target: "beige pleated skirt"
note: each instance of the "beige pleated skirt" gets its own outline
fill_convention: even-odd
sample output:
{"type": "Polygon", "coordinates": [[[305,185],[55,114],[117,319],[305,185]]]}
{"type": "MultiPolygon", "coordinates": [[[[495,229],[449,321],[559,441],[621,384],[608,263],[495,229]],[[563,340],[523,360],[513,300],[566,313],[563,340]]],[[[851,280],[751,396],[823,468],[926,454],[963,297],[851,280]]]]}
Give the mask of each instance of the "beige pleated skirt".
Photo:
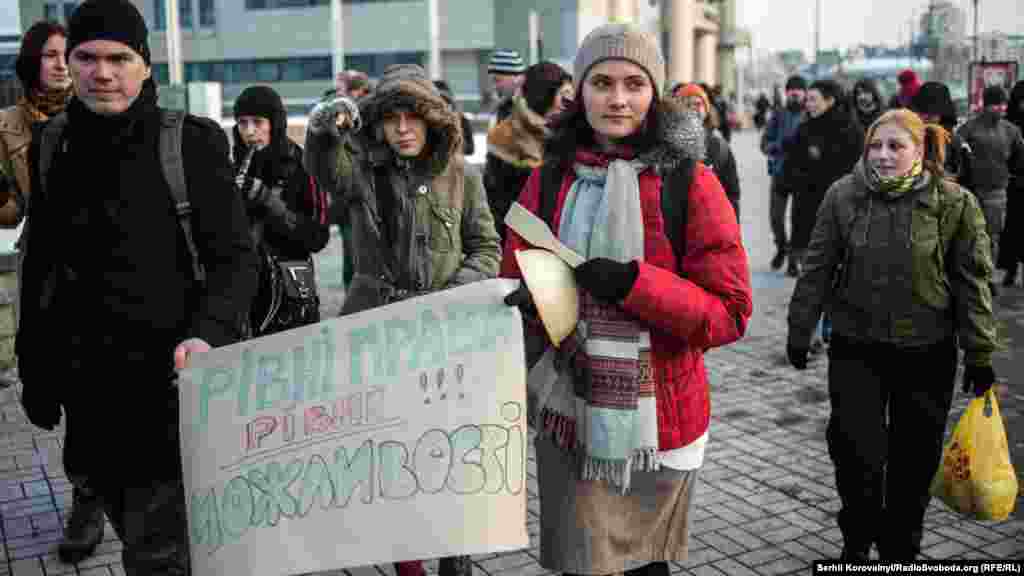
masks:
{"type": "Polygon", "coordinates": [[[683,471],[665,468],[655,472],[633,472],[629,494],[623,495],[603,482],[581,481],[566,455],[549,440],[539,436],[535,440],[541,515],[540,562],[545,569],[569,573],[601,575],[616,574],[657,561],[685,561],[688,553],[689,519],[698,474],[697,470],[683,471]]]}

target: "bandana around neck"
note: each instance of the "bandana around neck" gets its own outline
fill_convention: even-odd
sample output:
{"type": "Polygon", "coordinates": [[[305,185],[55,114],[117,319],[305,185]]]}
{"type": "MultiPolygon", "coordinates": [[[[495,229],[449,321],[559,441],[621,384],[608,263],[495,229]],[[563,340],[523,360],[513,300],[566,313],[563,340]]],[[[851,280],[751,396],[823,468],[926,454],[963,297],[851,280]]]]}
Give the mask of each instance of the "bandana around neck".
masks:
{"type": "Polygon", "coordinates": [[[46,91],[40,90],[34,90],[26,97],[19,98],[19,104],[21,104],[28,110],[34,121],[44,121],[62,112],[66,107],[71,97],[72,93],[70,85],[67,89],[46,91]]]}
{"type": "Polygon", "coordinates": [[[884,195],[890,198],[895,198],[901,196],[913,188],[922,174],[923,168],[921,161],[915,161],[910,171],[903,175],[885,178],[881,176],[875,168],[870,169],[873,177],[877,184],[878,190],[884,195]]]}

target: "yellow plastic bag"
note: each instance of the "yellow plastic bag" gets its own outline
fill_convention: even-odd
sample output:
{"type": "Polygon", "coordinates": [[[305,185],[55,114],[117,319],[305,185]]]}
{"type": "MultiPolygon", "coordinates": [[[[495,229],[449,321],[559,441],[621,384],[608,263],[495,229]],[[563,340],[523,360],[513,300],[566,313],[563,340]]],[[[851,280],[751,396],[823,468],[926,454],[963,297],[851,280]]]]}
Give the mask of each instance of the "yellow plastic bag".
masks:
{"type": "Polygon", "coordinates": [[[1016,473],[1010,460],[1005,429],[994,392],[991,388],[983,397],[973,399],[958,422],[943,452],[942,460],[931,484],[930,493],[944,502],[954,510],[978,520],[1004,521],[1014,510],[1018,492],[1018,482],[1016,473]],[[990,409],[986,415],[986,403],[990,409]]]}

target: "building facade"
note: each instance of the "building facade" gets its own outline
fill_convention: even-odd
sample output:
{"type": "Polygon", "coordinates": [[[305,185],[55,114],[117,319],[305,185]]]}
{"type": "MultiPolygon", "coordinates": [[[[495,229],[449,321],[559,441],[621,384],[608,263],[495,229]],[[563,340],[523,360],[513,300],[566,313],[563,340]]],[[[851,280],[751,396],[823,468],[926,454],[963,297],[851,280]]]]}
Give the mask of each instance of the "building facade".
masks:
{"type": "MultiPolygon", "coordinates": [[[[518,49],[529,64],[543,59],[559,61],[569,69],[579,43],[594,28],[610,20],[637,22],[663,34],[671,81],[701,81],[732,85],[718,74],[723,54],[731,57],[731,47],[719,44],[722,11],[735,11],[734,0],[660,0],[662,9],[654,9],[648,0],[437,0],[440,29],[441,73],[468,112],[487,106],[492,86],[486,70],[493,49],[518,49]]],[[[322,93],[333,86],[331,11],[328,0],[177,0],[185,82],[221,82],[226,112],[230,110],[236,97],[247,85],[270,84],[280,93],[291,111],[305,111],[322,93]]],[[[377,78],[389,64],[413,62],[426,66],[430,49],[427,0],[342,0],[345,68],[360,69],[377,78]]],[[[162,84],[168,80],[164,0],[131,0],[143,14],[151,31],[150,42],[156,81],[162,84]]],[[[66,22],[79,0],[19,0],[23,29],[42,18],[66,22]]]]}

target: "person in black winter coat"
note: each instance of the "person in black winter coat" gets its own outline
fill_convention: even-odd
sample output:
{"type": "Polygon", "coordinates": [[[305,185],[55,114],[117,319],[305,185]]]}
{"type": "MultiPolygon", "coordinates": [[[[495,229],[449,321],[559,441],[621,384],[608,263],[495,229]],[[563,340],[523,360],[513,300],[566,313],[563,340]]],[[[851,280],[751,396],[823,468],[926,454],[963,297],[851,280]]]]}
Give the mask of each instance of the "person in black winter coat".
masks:
{"type": "Polygon", "coordinates": [[[527,69],[520,96],[513,99],[513,106],[511,114],[488,131],[487,141],[488,149],[484,174],[484,185],[495,222],[495,226],[504,243],[506,229],[504,219],[513,202],[517,200],[531,172],[542,164],[545,142],[550,136],[548,122],[566,109],[572,102],[573,89],[572,78],[561,66],[552,62],[540,62],[527,69]]]}
{"type": "Polygon", "coordinates": [[[302,164],[303,150],[286,136],[287,118],[282,100],[274,90],[265,86],[253,86],[244,90],[235,101],[234,110],[236,122],[233,131],[236,184],[244,200],[251,223],[250,230],[253,241],[261,255],[261,269],[259,290],[252,309],[251,324],[256,335],[262,335],[319,321],[318,302],[315,292],[304,302],[281,300],[286,279],[278,275],[277,263],[287,261],[306,261],[312,267],[312,255],[326,246],[329,236],[326,194],[306,172],[302,164]]]}
{"type": "Polygon", "coordinates": [[[68,475],[87,476],[123,546],[121,552],[126,576],[190,573],[176,371],[187,368],[192,355],[237,342],[244,334],[245,319],[256,284],[256,263],[243,204],[233,186],[226,134],[218,124],[188,114],[181,132],[181,158],[191,210],[188,220],[205,277],[201,283],[194,272],[192,256],[163,171],[160,148],[163,119],[151,73],[148,33],[143,17],[129,0],[86,0],[75,9],[68,26],[67,52],[75,94],[68,106],[65,125],[52,148],[44,180],[40,174],[41,140],[57,137],[53,129],[31,143],[31,195],[22,282],[21,320],[15,342],[24,411],[34,425],[51,430],[65,417],[64,467],[68,475]]]}
{"type": "Polygon", "coordinates": [[[807,93],[806,106],[809,117],[799,128],[793,140],[786,146],[785,180],[795,195],[791,255],[787,272],[790,276],[799,276],[802,254],[809,244],[818,208],[828,189],[836,180],[850,172],[863,152],[864,132],[849,109],[841,86],[833,80],[818,80],[811,85],[807,93]]]}
{"type": "MultiPolygon", "coordinates": [[[[1015,285],[1019,263],[1024,261],[1024,173],[1011,178],[1007,195],[1007,210],[1003,233],[1000,238],[999,259],[996,266],[1006,271],[1002,286],[1011,287],[1015,285]]],[[[1010,94],[1006,119],[1024,133],[1024,81],[1017,81],[1010,94]]]]}
{"type": "Polygon", "coordinates": [[[884,102],[878,87],[875,81],[867,77],[856,82],[852,92],[852,104],[858,120],[863,130],[867,130],[881,115],[885,110],[884,102]]]}

